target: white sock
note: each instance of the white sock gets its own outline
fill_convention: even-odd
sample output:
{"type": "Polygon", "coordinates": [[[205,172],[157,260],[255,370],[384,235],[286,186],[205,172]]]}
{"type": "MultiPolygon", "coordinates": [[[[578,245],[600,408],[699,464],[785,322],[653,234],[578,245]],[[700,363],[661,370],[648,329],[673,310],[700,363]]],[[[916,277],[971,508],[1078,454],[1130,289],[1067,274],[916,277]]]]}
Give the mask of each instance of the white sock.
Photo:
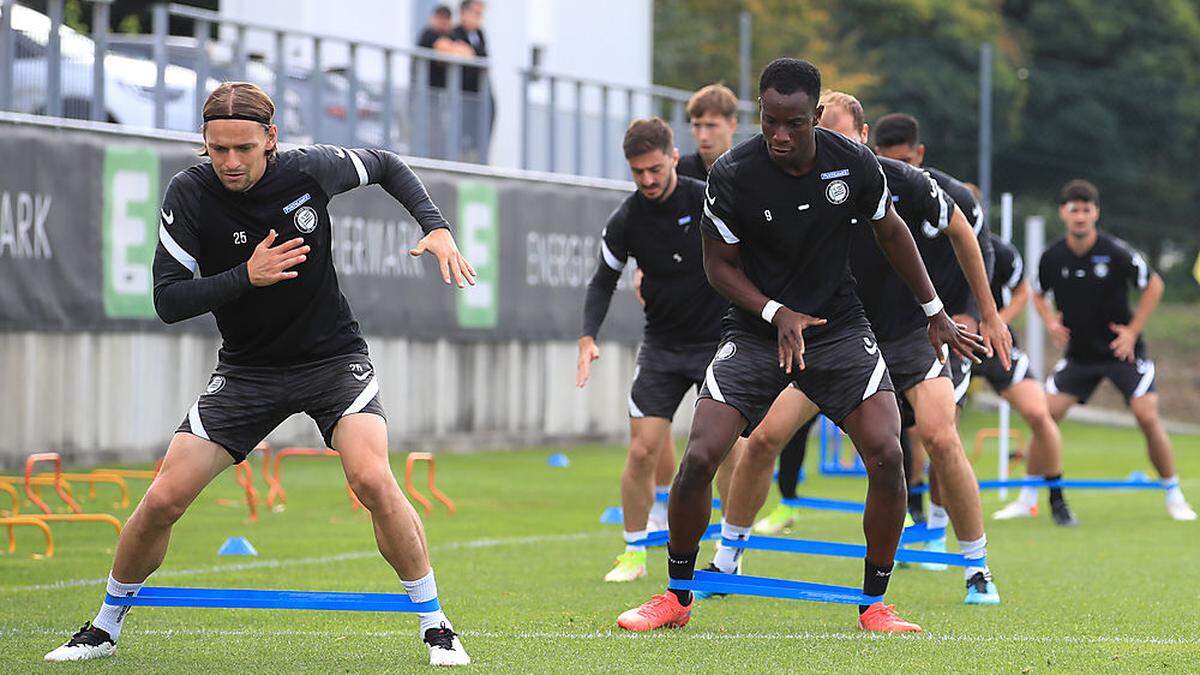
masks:
{"type": "MultiPolygon", "coordinates": [[[[1021,487],[1018,499],[1020,503],[1028,507],[1036,506],[1038,499],[1038,489],[1034,487],[1021,487]]],[[[1043,480],[1044,476],[1027,474],[1025,480],[1043,480]]]]}
{"type": "Polygon", "coordinates": [[[667,506],[668,508],[667,498],[669,494],[669,486],[659,486],[655,488],[655,499],[650,512],[650,518],[662,522],[667,522],[667,506]]]}
{"type": "MultiPolygon", "coordinates": [[[[118,639],[122,629],[124,619],[130,607],[109,604],[105,601],[92,623],[92,625],[105,631],[110,635],[114,642],[118,639]]],[[[123,583],[116,581],[111,574],[108,578],[106,591],[108,595],[119,596],[136,596],[142,587],[144,583],[123,583]]]]}
{"type": "Polygon", "coordinates": [[[1177,475],[1162,479],[1162,483],[1167,487],[1166,499],[1168,503],[1175,503],[1186,502],[1179,484],[1180,482],[1179,477],[1177,475]]]}
{"type": "Polygon", "coordinates": [[[622,533],[626,544],[625,551],[645,551],[646,547],[643,545],[636,545],[632,543],[645,539],[648,535],[648,531],[644,529],[640,531],[626,531],[622,533]]]}
{"type": "MultiPolygon", "coordinates": [[[[718,569],[726,573],[734,573],[744,549],[735,547],[728,547],[718,542],[713,562],[718,569]]],[[[721,532],[722,538],[744,541],[750,537],[751,526],[740,526],[732,525],[721,519],[721,532]]]]}
{"type": "Polygon", "coordinates": [[[949,522],[948,514],[944,507],[932,502],[930,504],[930,512],[927,518],[927,529],[936,529],[945,528],[949,522]]]}
{"type": "MultiPolygon", "coordinates": [[[[412,601],[418,603],[436,600],[438,596],[434,574],[432,570],[422,578],[412,581],[401,581],[412,601]]],[[[440,609],[430,612],[418,612],[419,628],[422,637],[429,628],[437,628],[443,625],[447,628],[452,630],[452,625],[442,610],[440,609]]]]}
{"type": "Polygon", "coordinates": [[[982,571],[990,580],[990,572],[986,563],[986,552],[987,540],[986,533],[978,539],[971,541],[959,540],[959,545],[961,553],[970,562],[978,561],[979,564],[969,565],[965,568],[965,578],[969,579],[977,573],[982,571]]]}

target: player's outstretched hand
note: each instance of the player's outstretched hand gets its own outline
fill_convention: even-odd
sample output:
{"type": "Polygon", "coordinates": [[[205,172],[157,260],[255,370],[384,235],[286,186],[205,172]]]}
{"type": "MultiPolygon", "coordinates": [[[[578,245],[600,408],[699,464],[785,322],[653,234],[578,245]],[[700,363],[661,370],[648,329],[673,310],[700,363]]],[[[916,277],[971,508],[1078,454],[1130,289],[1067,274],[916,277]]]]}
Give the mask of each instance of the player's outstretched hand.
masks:
{"type": "Polygon", "coordinates": [[[464,288],[467,284],[474,285],[476,275],[475,271],[468,261],[461,255],[451,234],[447,228],[439,228],[425,235],[410,252],[411,256],[418,257],[427,252],[431,253],[437,258],[443,280],[447,284],[456,283],[459,288],[464,288]]]}
{"type": "Polygon", "coordinates": [[[1127,325],[1123,325],[1114,323],[1110,323],[1108,328],[1116,334],[1116,338],[1110,342],[1109,346],[1113,353],[1118,359],[1131,363],[1135,361],[1135,354],[1138,335],[1127,325]]]}
{"type": "Polygon", "coordinates": [[[824,325],[827,320],[792,311],[785,307],[780,307],[775,314],[771,322],[778,328],[778,335],[777,339],[779,362],[780,367],[784,368],[786,373],[791,374],[794,366],[799,370],[805,370],[805,365],[803,356],[805,349],[803,330],[809,327],[824,325]]]}
{"type": "Polygon", "coordinates": [[[937,353],[940,362],[945,363],[946,356],[943,346],[969,359],[974,363],[981,363],[980,355],[987,355],[987,349],[982,336],[969,331],[965,325],[953,321],[943,310],[930,319],[928,330],[929,338],[937,353]]]}
{"type": "Polygon", "coordinates": [[[1005,371],[1009,370],[1011,366],[1012,337],[1007,326],[997,313],[990,317],[985,317],[980,324],[979,331],[989,356],[994,355],[998,356],[1005,371]]]}
{"type": "Polygon", "coordinates": [[[578,344],[579,348],[577,366],[576,387],[581,388],[585,386],[590,377],[590,373],[591,363],[600,357],[600,353],[593,337],[589,336],[583,336],[579,338],[578,344]]]}
{"type": "Polygon", "coordinates": [[[281,281],[297,277],[299,273],[288,269],[305,261],[311,247],[303,244],[303,238],[297,237],[276,246],[274,245],[277,235],[276,231],[272,229],[268,234],[255,248],[247,264],[248,277],[252,285],[258,287],[265,287],[281,281]]]}
{"type": "Polygon", "coordinates": [[[1070,330],[1063,325],[1061,319],[1061,314],[1057,314],[1054,321],[1047,324],[1047,329],[1051,336],[1055,346],[1061,349],[1066,347],[1070,337],[1070,330]]]}

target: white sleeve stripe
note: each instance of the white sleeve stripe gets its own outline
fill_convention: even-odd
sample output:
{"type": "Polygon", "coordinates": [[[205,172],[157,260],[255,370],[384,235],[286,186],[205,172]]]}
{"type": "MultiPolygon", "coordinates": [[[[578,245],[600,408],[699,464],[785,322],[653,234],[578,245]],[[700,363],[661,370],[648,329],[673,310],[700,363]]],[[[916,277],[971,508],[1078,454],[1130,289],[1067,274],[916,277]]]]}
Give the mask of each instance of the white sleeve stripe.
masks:
{"type": "Polygon", "coordinates": [[[169,253],[183,266],[187,269],[194,275],[197,273],[198,267],[197,261],[171,237],[165,226],[160,223],[159,236],[161,242],[169,253]]]}
{"type": "Polygon", "coordinates": [[[984,220],[983,211],[980,206],[976,205],[974,209],[975,221],[973,230],[977,236],[982,230],[985,224],[984,220]]]}
{"type": "Polygon", "coordinates": [[[346,153],[354,166],[359,178],[359,187],[368,185],[369,179],[365,166],[360,158],[351,150],[345,150],[346,153]]]}
{"type": "Polygon", "coordinates": [[[1144,259],[1141,254],[1135,252],[1132,256],[1132,262],[1138,271],[1137,282],[1138,289],[1144,289],[1148,284],[1148,267],[1144,259]]]}
{"type": "Polygon", "coordinates": [[[715,224],[725,243],[730,244],[738,244],[740,241],[727,226],[723,220],[714,214],[706,203],[703,210],[705,215],[715,224]]]}
{"type": "Polygon", "coordinates": [[[1013,289],[1019,284],[1023,273],[1023,259],[1019,256],[1015,256],[1013,262],[1013,270],[1010,278],[1006,281],[1005,286],[1008,289],[1013,289]]]}
{"type": "Polygon", "coordinates": [[[890,202],[890,192],[887,185],[887,181],[881,165],[879,165],[879,169],[883,183],[883,191],[875,212],[871,219],[873,221],[877,221],[883,218],[886,214],[888,205],[890,202]]]}
{"type": "Polygon", "coordinates": [[[943,192],[939,191],[938,199],[939,209],[939,215],[938,228],[941,232],[948,228],[950,214],[947,195],[943,192]]]}
{"type": "Polygon", "coordinates": [[[605,241],[602,238],[600,242],[602,255],[607,265],[616,272],[621,272],[625,267],[626,263],[615,255],[607,245],[605,241]]]}

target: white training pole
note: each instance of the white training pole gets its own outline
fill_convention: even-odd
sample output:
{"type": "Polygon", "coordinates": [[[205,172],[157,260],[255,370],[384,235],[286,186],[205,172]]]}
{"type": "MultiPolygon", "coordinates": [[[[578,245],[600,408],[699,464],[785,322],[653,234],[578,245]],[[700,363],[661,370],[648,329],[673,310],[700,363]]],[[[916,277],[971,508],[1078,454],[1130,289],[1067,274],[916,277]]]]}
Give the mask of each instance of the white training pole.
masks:
{"type": "MultiPolygon", "coordinates": [[[[999,406],[998,471],[998,479],[1004,481],[1009,479],[1009,451],[1010,406],[1006,400],[1001,399],[999,406]]],[[[1012,193],[1006,192],[1001,195],[1001,238],[1006,242],[1011,242],[1012,234],[1013,198],[1012,193]]],[[[1000,488],[998,497],[1002,500],[1006,500],[1008,496],[1008,488],[1000,488]]]]}

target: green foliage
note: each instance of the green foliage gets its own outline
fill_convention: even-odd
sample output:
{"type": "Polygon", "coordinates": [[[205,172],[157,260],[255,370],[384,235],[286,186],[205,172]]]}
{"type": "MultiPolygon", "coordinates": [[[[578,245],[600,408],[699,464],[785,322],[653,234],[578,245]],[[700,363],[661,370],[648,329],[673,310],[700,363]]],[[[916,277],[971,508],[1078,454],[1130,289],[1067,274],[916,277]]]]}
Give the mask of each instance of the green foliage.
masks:
{"type": "MultiPolygon", "coordinates": [[[[1084,176],[1097,184],[1102,193],[1102,226],[1129,239],[1156,259],[1169,241],[1188,248],[1200,244],[1194,206],[1200,198],[1195,158],[1200,152],[1200,3],[1196,0],[1148,0],[1136,3],[1083,0],[1038,3],[1031,0],[831,0],[824,2],[768,0],[655,0],[655,81],[687,89],[720,79],[736,85],[738,62],[738,14],[743,8],[753,16],[753,75],[771,59],[784,54],[806,57],[822,68],[826,88],[840,88],[861,98],[870,121],[893,110],[911,113],[921,121],[928,162],[966,180],[977,180],[979,44],[993,44],[994,164],[993,193],[1014,192],[1020,213],[1023,200],[1041,212],[1067,179],[1084,176]]],[[[1048,226],[1058,221],[1051,212],[1048,226]]]]}

